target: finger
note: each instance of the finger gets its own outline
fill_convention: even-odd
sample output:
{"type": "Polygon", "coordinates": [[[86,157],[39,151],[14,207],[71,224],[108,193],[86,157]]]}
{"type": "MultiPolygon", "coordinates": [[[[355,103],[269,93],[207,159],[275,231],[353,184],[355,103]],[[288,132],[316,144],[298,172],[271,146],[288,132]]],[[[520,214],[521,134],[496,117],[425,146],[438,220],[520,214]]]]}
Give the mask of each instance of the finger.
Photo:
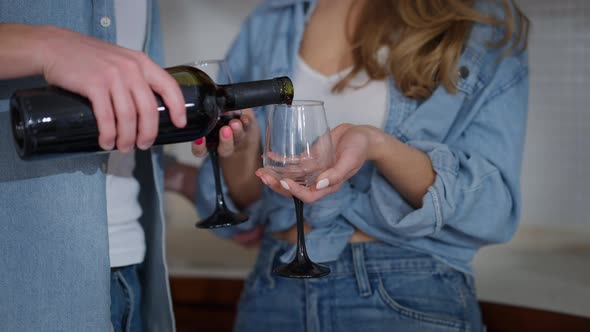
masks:
{"type": "Polygon", "coordinates": [[[291,193],[282,186],[279,179],[278,179],[264,168],[259,168],[255,173],[256,176],[261,179],[262,182],[275,192],[284,196],[290,198],[292,197],[291,193]]]}
{"type": "Polygon", "coordinates": [[[111,90],[111,96],[116,120],[117,134],[116,143],[117,141],[117,148],[124,153],[129,151],[134,147],[137,130],[136,124],[137,120],[137,116],[135,107],[129,90],[123,85],[121,81],[115,81],[111,90]]]}
{"type": "Polygon", "coordinates": [[[198,138],[200,139],[195,140],[191,146],[191,150],[193,154],[197,157],[204,157],[207,153],[206,142],[206,138],[204,137],[198,138]]]}
{"type": "Polygon", "coordinates": [[[158,132],[159,114],[155,98],[147,83],[139,80],[132,91],[137,111],[137,136],[136,140],[138,148],[145,150],[152,146],[156,138],[158,132]]]}
{"type": "Polygon", "coordinates": [[[305,203],[310,203],[314,202],[319,199],[318,196],[322,194],[316,192],[316,193],[312,192],[308,187],[301,185],[290,179],[282,179],[281,182],[282,187],[290,192],[294,196],[300,199],[305,203]]]}
{"type": "Polygon", "coordinates": [[[187,121],[184,97],[176,80],[168,73],[153,62],[143,53],[138,54],[139,59],[144,76],[149,85],[152,90],[161,96],[169,112],[172,121],[176,127],[182,128],[186,126],[187,121]]]}
{"type": "Polygon", "coordinates": [[[240,117],[243,127],[245,131],[248,131],[251,126],[256,120],[255,115],[252,109],[246,109],[242,111],[242,116],[240,117]]]}
{"type": "Polygon", "coordinates": [[[99,139],[98,139],[100,147],[104,150],[111,150],[115,147],[116,137],[116,127],[111,100],[109,95],[106,90],[97,90],[88,94],[88,97],[91,102],[99,133],[99,139]]]}
{"type": "Polygon", "coordinates": [[[241,124],[242,122],[242,126],[244,130],[245,131],[249,131],[250,128],[252,123],[251,121],[252,121],[249,117],[242,115],[241,119],[240,117],[241,124]]]}
{"type": "Polygon", "coordinates": [[[246,135],[241,120],[232,120],[229,122],[229,126],[232,130],[232,132],[234,139],[234,144],[237,145],[244,139],[246,135]]]}
{"type": "Polygon", "coordinates": [[[340,184],[347,180],[357,172],[359,168],[359,162],[353,154],[341,153],[339,157],[332,168],[330,168],[318,176],[317,180],[311,187],[315,190],[322,190],[331,186],[340,184]]]}
{"type": "Polygon", "coordinates": [[[300,199],[307,204],[313,203],[321,199],[326,196],[331,194],[337,191],[341,188],[341,184],[329,187],[324,190],[320,191],[313,191],[309,188],[298,184],[290,179],[287,179],[282,181],[288,185],[290,193],[294,196],[300,199]]]}
{"type": "Polygon", "coordinates": [[[227,157],[233,153],[234,149],[234,143],[232,129],[228,126],[223,126],[219,131],[219,140],[218,153],[220,157],[227,157]]]}

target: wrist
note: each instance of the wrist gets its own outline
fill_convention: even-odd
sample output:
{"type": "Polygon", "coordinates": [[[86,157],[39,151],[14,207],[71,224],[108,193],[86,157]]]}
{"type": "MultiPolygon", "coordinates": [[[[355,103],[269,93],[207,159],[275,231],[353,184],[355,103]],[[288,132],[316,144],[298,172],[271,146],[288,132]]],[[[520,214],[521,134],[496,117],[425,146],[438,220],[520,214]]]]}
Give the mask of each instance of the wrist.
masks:
{"type": "Polygon", "coordinates": [[[256,162],[260,164],[260,167],[262,167],[262,161],[261,157],[262,153],[262,150],[259,144],[254,145],[249,145],[239,149],[235,149],[230,155],[223,157],[219,155],[219,159],[222,164],[227,163],[239,163],[245,165],[249,165],[253,162],[256,162]]]}
{"type": "Polygon", "coordinates": [[[47,79],[47,74],[55,63],[62,60],[64,48],[71,47],[71,45],[76,45],[82,42],[84,36],[77,32],[50,25],[40,26],[36,32],[36,39],[35,47],[37,51],[33,60],[40,69],[40,73],[44,75],[47,79]]]}
{"type": "Polygon", "coordinates": [[[36,26],[31,29],[31,43],[29,44],[32,49],[31,56],[31,62],[37,74],[45,74],[46,68],[53,53],[54,48],[52,45],[56,38],[64,30],[56,27],[47,25],[48,26],[36,26]]]}
{"type": "Polygon", "coordinates": [[[385,147],[387,138],[387,134],[381,130],[375,127],[367,125],[358,126],[358,130],[359,130],[367,137],[368,143],[367,160],[374,162],[377,162],[384,155],[385,151],[385,147]]]}

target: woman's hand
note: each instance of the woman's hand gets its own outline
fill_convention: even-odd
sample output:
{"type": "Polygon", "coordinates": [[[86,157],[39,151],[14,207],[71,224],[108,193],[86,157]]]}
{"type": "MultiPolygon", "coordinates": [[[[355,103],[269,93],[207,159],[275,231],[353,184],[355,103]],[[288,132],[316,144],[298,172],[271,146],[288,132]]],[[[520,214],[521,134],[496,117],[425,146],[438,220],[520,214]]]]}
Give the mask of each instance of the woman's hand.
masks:
{"type": "Polygon", "coordinates": [[[254,248],[259,246],[261,242],[264,232],[264,228],[262,225],[258,225],[251,230],[245,231],[238,234],[234,235],[231,239],[242,246],[248,248],[254,248]]]}
{"type": "MultiPolygon", "coordinates": [[[[240,119],[232,119],[227,126],[223,126],[219,131],[219,140],[218,153],[220,158],[226,158],[235,154],[246,153],[254,149],[260,145],[260,130],[255,117],[254,113],[251,109],[247,109],[242,112],[240,119]]],[[[198,157],[204,157],[207,153],[206,142],[206,138],[202,137],[194,142],[192,149],[193,154],[198,157]]]]}
{"type": "MultiPolygon", "coordinates": [[[[218,152],[221,169],[231,197],[236,206],[241,209],[249,206],[259,199],[262,195],[264,189],[262,184],[254,174],[256,169],[262,166],[261,154],[260,129],[256,120],[254,113],[251,109],[243,110],[241,119],[234,119],[230,121],[228,126],[223,126],[219,131],[219,141],[218,152]]],[[[206,138],[200,138],[192,144],[192,151],[195,156],[203,156],[207,153],[206,142],[206,138]]]]}
{"type": "Polygon", "coordinates": [[[274,191],[288,197],[293,196],[297,197],[306,203],[312,203],[326,196],[339,190],[344,182],[353,177],[367,160],[372,160],[375,145],[372,143],[378,140],[379,136],[385,134],[377,128],[366,126],[356,126],[349,124],[343,124],[331,130],[331,138],[334,146],[335,158],[334,165],[320,174],[314,184],[309,187],[302,186],[289,179],[280,180],[275,177],[267,170],[263,168],[257,170],[256,175],[268,186],[274,191]]]}

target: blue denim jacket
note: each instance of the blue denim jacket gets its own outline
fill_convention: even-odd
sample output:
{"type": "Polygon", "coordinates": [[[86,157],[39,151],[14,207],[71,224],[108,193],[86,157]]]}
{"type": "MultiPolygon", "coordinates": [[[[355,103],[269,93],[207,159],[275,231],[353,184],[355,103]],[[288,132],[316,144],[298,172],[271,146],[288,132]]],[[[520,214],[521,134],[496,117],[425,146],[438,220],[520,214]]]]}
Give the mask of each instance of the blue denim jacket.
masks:
{"type": "MultiPolygon", "coordinates": [[[[105,191],[105,173],[108,154],[88,154],[47,160],[25,161],[20,160],[13,145],[12,133],[9,125],[8,98],[15,89],[44,85],[41,77],[0,81],[0,331],[107,331],[111,330],[110,315],[110,272],[105,191]]],[[[147,246],[146,258],[140,273],[145,291],[142,310],[145,331],[172,331],[174,325],[170,302],[164,255],[163,219],[161,194],[163,186],[158,153],[138,153],[136,174],[141,184],[140,200],[144,211],[141,221],[145,231],[147,246]]],[[[111,42],[115,42],[114,0],[2,0],[0,4],[0,22],[52,25],[59,26],[111,42]],[[111,18],[111,26],[104,27],[99,23],[104,16],[111,18]]],[[[157,2],[153,0],[149,17],[150,26],[144,50],[157,61],[162,62],[162,53],[157,2]]]]}
{"type": "MultiPolygon", "coordinates": [[[[472,273],[470,262],[479,248],[484,245],[509,241],[517,227],[521,205],[519,182],[527,115],[528,91],[528,69],[526,52],[502,57],[504,50],[486,47],[486,41],[497,40],[503,34],[499,27],[478,24],[474,26],[459,62],[461,76],[456,94],[450,94],[440,86],[428,100],[420,101],[407,98],[397,89],[391,77],[388,82],[389,110],[384,130],[401,141],[426,153],[430,158],[436,174],[436,180],[423,198],[423,207],[416,209],[409,205],[389,182],[377,170],[372,163],[367,163],[340,191],[306,207],[306,218],[314,229],[306,238],[310,257],[318,262],[336,260],[353,231],[353,226],[384,242],[428,254],[464,272],[472,273]]],[[[254,80],[286,75],[293,77],[296,58],[306,22],[315,8],[316,1],[296,0],[269,0],[260,5],[245,22],[227,57],[235,81],[254,80]]],[[[252,217],[250,222],[232,229],[217,231],[221,236],[228,236],[257,224],[265,224],[267,233],[291,227],[296,220],[292,201],[272,192],[266,188],[262,199],[246,210],[252,217]]],[[[200,190],[196,203],[201,214],[206,215],[212,211],[214,198],[209,191],[212,185],[210,164],[205,162],[199,181],[200,190]]],[[[265,129],[266,109],[258,109],[257,116],[263,133],[265,129]]],[[[496,12],[496,8],[485,8],[486,3],[480,0],[479,5],[483,10],[496,12]]]]}

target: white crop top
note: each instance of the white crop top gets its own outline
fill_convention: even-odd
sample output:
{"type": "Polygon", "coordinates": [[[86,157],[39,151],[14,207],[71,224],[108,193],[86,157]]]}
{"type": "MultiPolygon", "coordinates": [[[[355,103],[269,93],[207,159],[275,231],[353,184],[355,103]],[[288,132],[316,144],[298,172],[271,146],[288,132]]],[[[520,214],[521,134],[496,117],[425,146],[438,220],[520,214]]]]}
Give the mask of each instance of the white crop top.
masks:
{"type": "MultiPolygon", "coordinates": [[[[308,99],[324,101],[329,128],[334,128],[343,123],[350,123],[356,125],[369,125],[383,129],[388,109],[388,94],[386,81],[370,81],[366,86],[357,89],[349,87],[336,95],[330,90],[339,80],[350,72],[351,68],[344,70],[339,73],[329,76],[319,73],[307,65],[299,55],[298,57],[294,79],[295,99],[308,99]]],[[[362,86],[368,79],[366,72],[361,72],[350,81],[352,86],[362,86]]]]}

